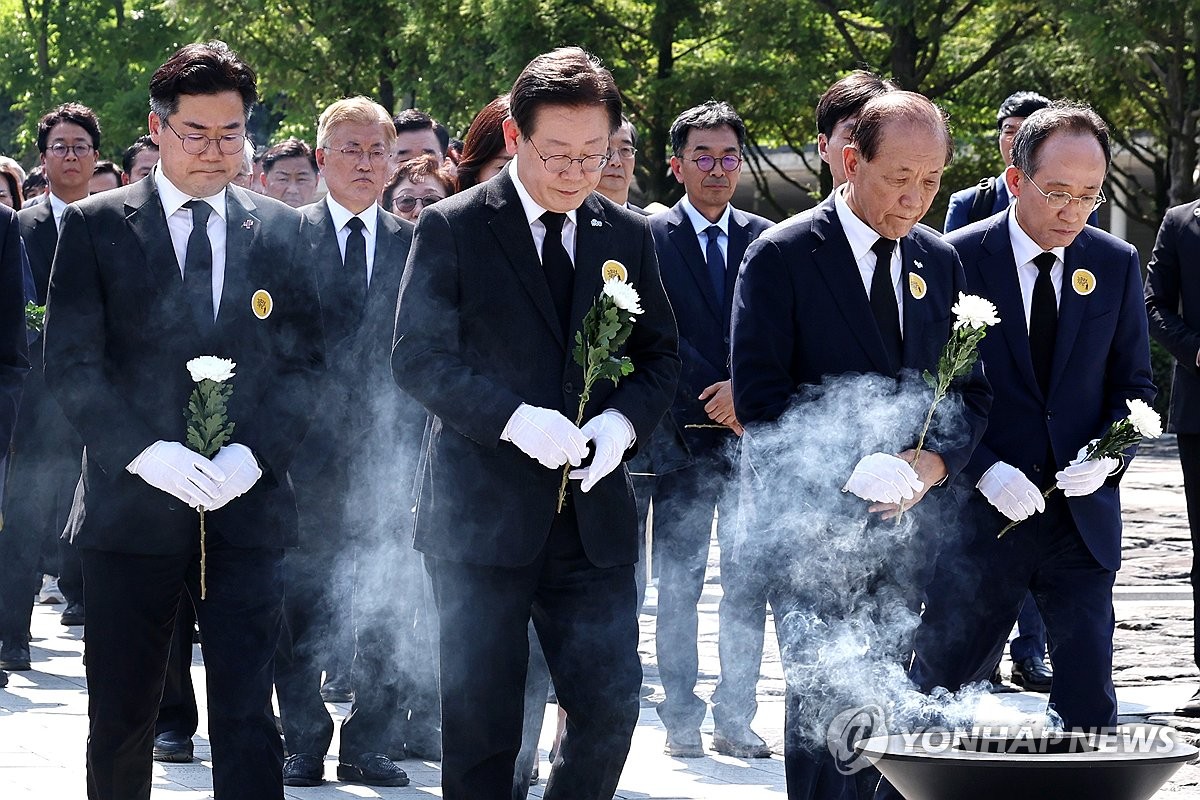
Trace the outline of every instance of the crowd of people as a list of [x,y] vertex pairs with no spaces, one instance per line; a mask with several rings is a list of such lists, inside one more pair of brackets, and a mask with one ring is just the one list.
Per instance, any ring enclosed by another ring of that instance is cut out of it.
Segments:
[[[0,669],[32,670],[29,630],[34,602],[65,603],[62,624],[85,627],[89,703],[87,782],[90,800],[149,797],[153,761],[191,762],[199,715],[190,675],[194,640],[203,644],[215,797],[282,797],[283,787],[322,784],[335,724],[325,702],[352,702],[339,730],[338,781],[403,787],[405,758],[441,761],[444,798],[523,798],[539,777],[537,744],[548,694],[560,709],[546,798],[613,797],[638,716],[643,674],[636,644],[651,541],[657,584],[656,651],[668,756],[704,758],[701,725],[712,703],[711,751],[739,758],[769,758],[772,748],[752,727],[769,605],[787,677],[784,755],[790,799],[895,797],[873,768],[847,775],[816,732],[840,690],[823,668],[823,636],[846,623],[899,634],[874,637],[870,655],[925,692],[1002,681],[998,664],[1011,629],[1012,682],[1044,693],[1069,729],[1115,726],[1112,587],[1120,562],[1120,479],[1131,457],[1088,459],[1087,448],[1138,401],[1153,400],[1148,337],[1161,338],[1178,360],[1172,410],[1191,500],[1200,496],[1191,384],[1200,370],[1200,290],[1186,268],[1187,243],[1200,235],[1196,203],[1167,215],[1144,288],[1137,251],[1095,226],[1111,155],[1107,126],[1088,106],[1019,91],[1000,104],[996,122],[1004,171],[952,196],[943,237],[923,224],[955,147],[944,113],[926,98],[861,70],[835,81],[817,101],[817,152],[834,179],[829,197],[779,224],[731,205],[744,167],[746,126],[731,104],[713,99],[682,109],[670,128],[670,170],[683,192],[673,207],[632,203],[638,136],[612,76],[593,55],[567,47],[536,57],[459,139],[416,108],[393,115],[368,97],[342,98],[320,111],[313,144],[294,138],[260,146],[245,136],[257,92],[255,71],[220,41],[181,47],[150,78],[148,132],[124,150],[120,165],[102,159],[101,120],[78,101],[52,108],[38,121],[38,167],[0,161],[0,324],[0,441],[9,442],[0,548]],[[920,373],[937,369],[963,293],[991,300],[999,320],[927,435],[890,412],[929,400]],[[584,315],[615,282],[634,288],[633,326],[619,347],[633,370],[593,386],[575,350]],[[197,415],[188,361],[207,354],[232,361],[216,445],[206,455],[189,436],[184,412]],[[710,702],[698,694],[697,612],[714,532],[720,552],[719,681]]]

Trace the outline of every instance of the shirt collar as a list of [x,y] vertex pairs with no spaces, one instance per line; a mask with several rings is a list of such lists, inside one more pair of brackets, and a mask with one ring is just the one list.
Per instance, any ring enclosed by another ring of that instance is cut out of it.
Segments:
[[693,226],[698,239],[712,224],[718,226],[724,234],[728,236],[730,213],[731,205],[727,202],[719,219],[715,222],[711,222],[700,213],[691,202],[686,193],[681,200],[681,204],[687,217]]
[[[1018,268],[1030,262],[1038,255],[1045,251],[1023,230],[1017,220],[1015,210],[1010,209],[1007,222],[1009,235],[1015,263]],[[1065,247],[1056,247],[1048,251],[1054,254],[1059,262],[1065,263]]]
[[55,222],[56,228],[59,223],[68,203],[55,195],[52,190],[48,194],[48,201],[52,211],[52,215]]
[[[539,219],[547,210],[539,205],[531,196],[520,180],[517,167],[519,158],[515,155],[508,166],[509,173],[519,197],[527,219],[527,223],[531,223]],[[576,209],[566,212],[566,216],[572,224],[576,224]]]
[[856,262],[862,259],[881,236],[878,232],[858,217],[849,206],[844,197],[844,184],[833,191],[834,197],[835,209],[852,251],[853,256]]
[[226,186],[215,194],[201,198],[195,198],[185,193],[177,187],[165,176],[159,165],[155,165],[153,177],[166,217],[170,217],[192,199],[201,199],[207,202],[222,221],[226,219]]
[[340,231],[352,217],[356,216],[363,221],[365,229],[369,234],[374,235],[378,219],[377,203],[373,203],[359,214],[354,214],[332,198],[332,194],[327,193],[325,198],[330,215],[333,222],[335,231]]

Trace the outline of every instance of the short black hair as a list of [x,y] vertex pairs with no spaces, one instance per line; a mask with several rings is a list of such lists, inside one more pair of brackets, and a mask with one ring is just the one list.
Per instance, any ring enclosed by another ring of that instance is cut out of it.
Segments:
[[439,143],[442,156],[446,155],[449,146],[450,138],[448,130],[439,122],[427,113],[418,109],[412,108],[401,111],[393,120],[397,134],[410,131],[432,130]]
[[1002,102],[998,110],[996,120],[998,129],[1002,129],[1004,120],[1010,117],[1026,118],[1035,112],[1051,105],[1052,101],[1048,98],[1038,93],[1030,91],[1020,91],[1009,96]]
[[669,135],[674,154],[678,156],[686,145],[687,139],[692,129],[710,130],[724,126],[730,126],[734,131],[740,148],[744,145],[746,130],[743,120],[727,102],[714,100],[710,100],[686,110],[677,117],[670,126]]
[[886,79],[866,70],[856,70],[830,85],[819,99],[816,108],[817,131],[827,137],[832,136],[835,127],[844,120],[856,116],[867,102],[873,98],[900,88],[894,81]]
[[164,121],[178,110],[179,96],[184,95],[210,95],[230,91],[236,92],[241,96],[244,114],[248,119],[252,107],[257,100],[256,75],[253,69],[243,61],[222,41],[214,40],[209,42],[189,44],[179,49],[153,73],[150,82],[150,109],[159,119]]
[[123,170],[126,175],[130,174],[132,170],[137,157],[142,151],[147,150],[159,151],[159,147],[153,140],[150,134],[144,134],[136,139],[124,152],[122,160],[122,164]]
[[116,178],[118,187],[124,183],[121,170],[114,162],[107,160],[100,160],[96,162],[93,171],[93,177],[98,175],[109,174]]
[[289,138],[270,147],[261,155],[261,167],[263,173],[269,173],[277,162],[282,159],[295,157],[306,158],[315,174],[319,172],[313,148],[303,141],[295,137]]
[[638,132],[636,127],[626,115],[622,114],[621,119],[621,125],[618,127],[628,126],[630,133],[631,144],[636,148],[638,141]]
[[1041,148],[1052,134],[1060,131],[1081,135],[1092,135],[1100,145],[1104,155],[1106,173],[1111,161],[1111,146],[1108,128],[1102,118],[1086,104],[1066,101],[1055,101],[1045,108],[1031,113],[1020,126],[1014,139],[1012,149],[1013,165],[1030,177],[1036,172]]
[[29,170],[22,185],[22,193],[26,199],[41,193],[48,184],[45,175],[44,167],[39,164]]
[[599,59],[578,47],[563,47],[538,56],[529,62],[514,82],[509,94],[510,115],[524,138],[528,139],[534,132],[536,113],[543,106],[584,107],[602,105],[608,118],[610,135],[619,128],[622,111],[621,96],[611,72],[603,66]]
[[927,98],[917,93],[905,91],[896,91],[880,95],[868,101],[861,109],[851,135],[851,142],[868,162],[875,158],[881,145],[884,130],[887,124],[901,119],[930,125],[938,128],[946,143],[945,163],[950,164],[954,154],[954,142],[950,132],[947,117],[943,110]]
[[98,119],[94,111],[88,107],[79,103],[69,102],[60,105],[41,117],[38,122],[37,145],[39,152],[44,155],[46,151],[50,132],[57,125],[61,123],[71,123],[79,126],[85,130],[92,140],[92,147],[99,152],[101,141],[101,132]]

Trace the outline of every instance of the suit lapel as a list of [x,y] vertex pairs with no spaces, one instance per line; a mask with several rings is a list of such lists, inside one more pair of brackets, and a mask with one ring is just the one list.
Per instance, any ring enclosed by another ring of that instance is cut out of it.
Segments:
[[914,273],[923,278],[922,269],[917,264],[923,265],[928,256],[927,252],[918,240],[910,234],[899,240],[902,265],[899,288],[901,304],[904,310],[902,352],[902,366],[919,366],[924,356],[922,349],[925,329],[931,321],[930,304],[923,299],[914,297],[910,288],[910,275]]
[[721,307],[708,274],[707,262],[692,223],[683,208],[682,201],[668,210],[668,237],[679,253],[682,261],[709,309],[716,319],[720,320]]
[[390,309],[389,316],[394,314],[396,299],[401,273],[405,265],[405,259],[400,256],[399,250],[405,238],[411,239],[411,232],[406,238],[399,219],[380,208],[378,214],[375,249],[371,280],[368,290],[368,318],[372,317],[373,310],[381,304]]
[[813,220],[813,232],[822,243],[812,253],[817,270],[852,334],[866,353],[877,371],[886,375],[893,374],[881,337],[878,331],[854,256],[834,207],[832,196],[815,209]]
[[978,263],[977,268],[981,279],[987,288],[986,296],[996,304],[1000,321],[999,325],[1019,372],[1032,391],[1042,395],[1033,367],[1024,303],[1011,243],[1008,233],[1008,214],[993,222],[987,231],[981,244],[986,254]]
[[495,212],[489,225],[509,263],[553,334],[556,341],[562,341],[561,325],[529,226],[519,197],[506,167],[505,171],[494,180],[486,182],[486,204]]
[[226,237],[224,281],[216,324],[221,327],[235,322],[243,308],[249,309],[252,295],[257,287],[250,287],[251,273],[250,255],[261,226],[261,221],[253,213],[256,207],[252,198],[239,188],[229,185],[226,194]]
[[729,239],[727,251],[725,293],[722,306],[722,321],[731,319],[732,303],[737,276],[742,260],[750,242],[750,236],[747,229],[749,222],[744,213],[731,206],[729,222]]
[[575,249],[573,293],[569,330],[569,338],[566,344],[568,353],[573,351],[575,332],[581,329],[583,318],[599,294],[603,285],[602,266],[612,253],[605,251],[606,242],[612,241],[612,228],[606,217],[605,212],[596,194],[592,192],[576,212],[577,225]]
[[1091,295],[1081,295],[1072,288],[1072,275],[1076,269],[1088,269],[1087,258],[1087,247],[1091,240],[1086,230],[1079,234],[1071,245],[1066,247],[1059,305],[1059,317],[1056,336],[1049,391],[1053,394],[1068,360],[1077,337],[1083,316]]
[[161,292],[170,292],[182,287],[181,268],[176,256],[162,205],[153,179],[145,179],[136,183],[125,198],[126,219],[144,255],[144,265],[149,281]]

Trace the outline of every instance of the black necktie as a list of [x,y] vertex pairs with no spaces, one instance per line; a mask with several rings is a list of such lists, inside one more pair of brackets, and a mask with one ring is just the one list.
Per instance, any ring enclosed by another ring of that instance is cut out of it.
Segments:
[[574,279],[574,266],[562,242],[562,228],[566,218],[566,214],[546,211],[540,218],[546,229],[546,235],[542,248],[542,264],[564,335],[568,334]]
[[344,263],[344,276],[347,299],[360,314],[365,306],[367,289],[366,239],[363,231],[365,226],[362,219],[355,215],[345,224],[349,231],[346,245]]
[[1056,339],[1058,312],[1056,298],[1051,276],[1051,271],[1056,261],[1054,253],[1044,252],[1032,259],[1039,271],[1033,289],[1030,313],[1029,336],[1030,350],[1035,374],[1044,396],[1048,393]]
[[896,240],[880,237],[871,248],[876,256],[876,263],[870,290],[870,305],[889,359],[893,372],[898,371],[902,361],[902,340],[896,294],[891,278],[891,259]]
[[705,251],[709,277],[714,289],[718,307],[723,304],[725,295],[726,267],[725,260],[718,243],[718,238],[721,232],[720,226],[712,225],[705,230],[707,241]]
[[212,247],[207,231],[207,223],[213,209],[205,200],[191,200],[183,205],[191,210],[192,228],[188,238],[185,255],[183,280],[185,295],[190,306],[194,309],[203,327],[211,327],[214,321],[214,313],[212,293]]

